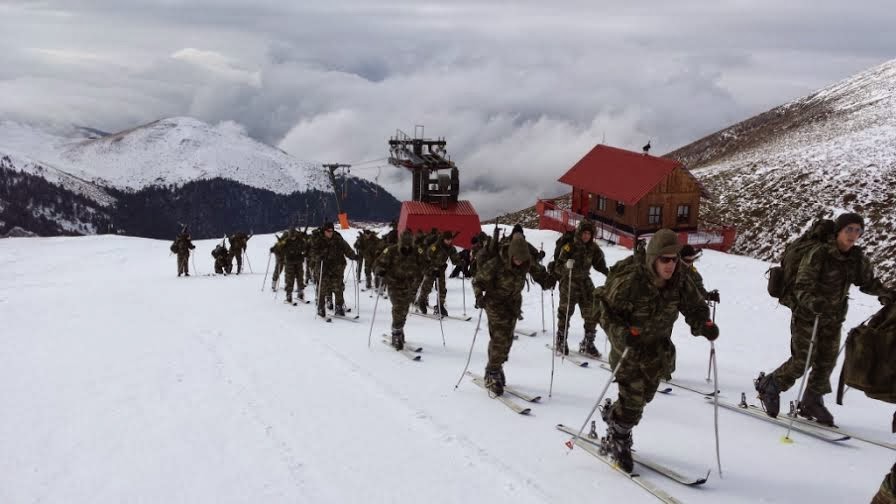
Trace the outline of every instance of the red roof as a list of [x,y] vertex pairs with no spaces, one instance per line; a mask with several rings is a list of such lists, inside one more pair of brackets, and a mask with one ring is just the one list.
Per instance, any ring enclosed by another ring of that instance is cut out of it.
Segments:
[[465,200],[461,200],[455,203],[449,203],[446,210],[442,210],[441,205],[437,203],[429,203],[417,201],[406,201],[401,204],[406,208],[408,214],[413,215],[467,215],[478,216],[475,210],[470,202]]
[[598,144],[559,179],[562,183],[632,205],[639,201],[676,168],[685,168],[678,162],[671,159],[652,156]]

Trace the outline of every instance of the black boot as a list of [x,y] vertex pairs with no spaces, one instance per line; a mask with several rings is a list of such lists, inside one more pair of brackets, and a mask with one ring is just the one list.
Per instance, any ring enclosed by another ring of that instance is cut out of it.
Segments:
[[418,299],[417,303],[416,304],[418,310],[423,314],[427,314],[427,304],[428,306],[427,300],[423,299]]
[[303,303],[305,300],[304,292],[303,290],[299,290],[297,296],[298,300],[302,301]]
[[447,311],[445,307],[444,303],[442,303],[438,305],[438,314],[442,317],[447,317],[448,315]]
[[812,419],[821,424],[830,426],[834,426],[833,416],[825,406],[822,395],[807,389],[803,394],[802,400],[798,404],[797,412],[801,416]]
[[335,306],[335,315],[340,316],[345,316],[345,310],[344,305],[340,304],[339,304]]
[[566,341],[566,335],[564,330],[558,330],[556,334],[555,344],[554,345],[555,351],[562,351],[564,355],[569,355],[569,349],[568,345]]
[[632,426],[627,426],[611,420],[608,428],[606,440],[608,447],[612,457],[623,471],[630,473],[633,471],[633,460],[631,451],[633,443],[632,432]]
[[497,396],[503,395],[504,387],[500,369],[495,370],[491,369],[486,369],[484,378],[485,386],[488,390]]
[[506,380],[503,368],[502,368],[497,372],[499,373],[500,383],[502,387],[506,387]]
[[401,351],[404,347],[404,338],[403,329],[397,328],[392,329],[391,337],[392,345],[395,349]]
[[759,398],[768,416],[772,418],[776,418],[780,410],[780,389],[773,375],[767,375],[762,371],[754,381],[754,386],[759,394]]
[[325,309],[323,305],[322,304],[317,307],[317,315],[322,318],[326,319],[327,317]]
[[334,309],[334,305],[333,300],[329,297],[327,297],[326,302],[326,306],[328,310],[332,310]]
[[580,342],[579,352],[588,356],[596,358],[600,358],[602,355],[595,346],[594,343],[596,332],[592,331],[590,332],[586,332],[584,339]]

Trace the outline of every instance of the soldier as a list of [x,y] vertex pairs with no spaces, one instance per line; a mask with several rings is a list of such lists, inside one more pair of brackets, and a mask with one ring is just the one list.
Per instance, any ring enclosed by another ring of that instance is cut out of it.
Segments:
[[[375,265],[382,253],[390,246],[394,245],[387,242],[388,234],[382,240],[373,233],[371,242],[370,253],[372,258],[371,263]],[[374,272],[374,287],[387,299],[388,299],[386,278],[379,275]],[[413,243],[413,234],[411,234],[411,240]],[[415,287],[421,283],[418,281],[415,285]],[[411,231],[405,230],[409,233]]]
[[171,252],[176,253],[177,257],[178,277],[182,275],[189,276],[188,260],[190,255],[190,250],[196,249],[195,248],[191,241],[191,237],[187,229],[185,227],[179,236],[177,236],[170,248]]
[[223,239],[210,254],[214,259],[214,270],[216,274],[221,274],[228,275],[227,270],[226,272],[229,257],[229,253],[225,245]]
[[469,274],[471,277],[475,277],[478,267],[479,262],[478,257],[479,253],[486,247],[489,241],[489,236],[484,232],[480,231],[478,235],[474,236],[471,240],[472,245],[470,251],[470,257]]
[[232,271],[232,264],[233,258],[236,258],[237,266],[237,274],[241,274],[242,268],[243,255],[246,251],[247,243],[251,236],[243,232],[237,232],[228,237],[230,245],[230,253],[228,273]]
[[390,222],[390,230],[386,233],[382,239],[385,241],[386,246],[397,244],[399,240],[397,229],[397,224],[394,220]]
[[293,227],[285,236],[283,240],[282,251],[284,262],[285,288],[285,302],[291,304],[293,299],[292,296],[295,288],[299,300],[305,302],[304,291],[305,286],[303,268],[306,248],[305,235]]
[[847,302],[850,285],[857,285],[863,293],[879,296],[882,304],[893,301],[894,293],[882,285],[861,247],[854,245],[864,232],[864,220],[859,214],[845,213],[836,218],[833,239],[817,244],[800,261],[793,289],[795,303],[791,320],[791,357],[770,374],[760,373],[754,384],[769,417],[776,417],[780,408],[780,392],[788,390],[803,375],[816,317],[818,317],[817,334],[811,357],[811,369],[803,396],[798,403],[798,413],[825,425],[833,425],[833,417],[824,404],[822,396],[831,392],[830,375],[834,368],[839,351],[841,327],[847,312]]
[[288,231],[282,236],[277,236],[275,233],[275,243],[270,249],[270,253],[274,255],[275,259],[275,263],[272,278],[272,290],[276,292],[280,274],[283,270],[284,266],[284,253],[283,248]]
[[319,243],[322,238],[322,232],[321,228],[314,228],[311,232],[307,240],[307,254],[308,270],[311,278],[310,282],[316,285],[319,283],[320,277],[320,260],[317,253]]
[[594,344],[598,316],[592,298],[594,286],[589,274],[592,268],[606,275],[608,271],[602,250],[593,240],[594,228],[592,222],[582,221],[579,225],[574,238],[562,246],[554,265],[554,275],[559,281],[560,298],[557,313],[558,321],[555,348],[568,356],[569,350],[567,341],[569,320],[578,304],[584,323],[584,337],[580,344],[579,352],[595,357],[602,356]]
[[709,318],[709,309],[690,275],[681,273],[677,267],[680,248],[676,233],[668,229],[661,229],[651,239],[644,256],[636,255],[615,265],[605,285],[594,290],[594,303],[600,306],[600,322],[611,343],[610,366],[616,368],[626,347],[630,348],[615,377],[619,389],[617,401],[603,409],[602,416],[608,426],[607,437],[613,457],[624,471],[631,472],[633,465],[631,453],[633,427],[639,423],[644,408],[653,398],[661,380],[674,358],[669,352],[672,330],[679,313],[683,314],[692,334],[703,336],[712,341],[718,337],[719,329]]
[[[359,258],[356,270],[356,280],[360,285],[364,255],[364,251],[367,245],[367,235],[366,230],[360,230],[353,245],[356,254]],[[371,287],[370,286],[368,281],[367,288]]]
[[321,263],[321,282],[318,287],[319,293],[317,311],[319,316],[326,317],[324,300],[331,295],[335,295],[335,302],[334,311],[337,316],[345,316],[343,275],[346,264],[345,258],[357,261],[357,256],[348,243],[344,240],[340,234],[336,233],[332,222],[326,222],[322,229],[322,235],[316,246],[316,257]]
[[896,504],[896,463],[894,465],[889,473],[885,477],[877,493],[872,499],[871,504]]
[[484,309],[487,315],[490,340],[488,350],[488,362],[485,369],[485,387],[496,395],[502,395],[506,383],[502,364],[508,360],[508,355],[512,345],[515,326],[521,312],[522,298],[521,291],[525,287],[527,274],[531,274],[533,279],[545,288],[550,288],[550,277],[545,268],[533,260],[530,256],[526,241],[520,236],[515,236],[499,250],[498,254],[480,265],[473,282],[476,307]]
[[[372,275],[377,257],[382,250],[379,245],[379,242],[382,241],[373,230],[367,230],[365,247],[363,251],[364,274],[365,282],[365,289],[371,289],[372,285]],[[358,268],[360,283],[360,264]]]
[[377,279],[383,278],[387,283],[392,305],[392,329],[391,334],[392,344],[398,351],[404,348],[405,335],[403,330],[410,305],[413,301],[416,286],[420,283],[422,276],[428,265],[424,247],[413,245],[413,235],[408,229],[401,234],[399,244],[390,246],[385,249],[376,261],[375,268]]
[[429,266],[420,288],[420,293],[416,303],[421,313],[427,313],[429,292],[433,289],[434,284],[438,279],[438,297],[437,310],[442,317],[448,315],[445,306],[446,288],[445,284],[447,264],[448,260],[453,264],[458,264],[459,256],[453,244],[454,234],[450,231],[445,231],[441,236],[441,240],[430,244],[426,249]]
[[720,299],[718,290],[708,291],[705,289],[702,277],[694,265],[695,261],[701,257],[702,253],[702,249],[696,249],[692,246],[688,244],[683,246],[680,255],[681,261],[683,266],[683,270],[685,270],[692,274],[692,277],[702,296],[708,301],[714,302],[718,303]]

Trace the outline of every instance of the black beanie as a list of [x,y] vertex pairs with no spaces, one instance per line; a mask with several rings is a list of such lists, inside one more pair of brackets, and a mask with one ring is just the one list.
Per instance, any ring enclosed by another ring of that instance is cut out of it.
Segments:
[[326,231],[327,230],[334,230],[334,226],[332,222],[326,221],[328,222],[325,222],[322,228],[322,230]]
[[835,223],[835,233],[839,233],[840,230],[846,227],[851,224],[858,224],[864,231],[864,220],[859,214],[853,213],[844,213],[837,217]]
[[513,228],[511,234],[511,235],[514,234],[518,233],[522,234],[524,233],[523,228],[520,224],[516,224]]

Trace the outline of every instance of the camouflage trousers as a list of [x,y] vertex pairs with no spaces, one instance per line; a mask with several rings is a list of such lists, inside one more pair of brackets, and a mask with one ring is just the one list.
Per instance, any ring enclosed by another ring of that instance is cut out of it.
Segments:
[[403,329],[405,325],[410,306],[414,299],[415,291],[411,288],[400,288],[390,287],[388,290],[391,303],[392,303],[392,329]]
[[500,370],[504,362],[508,360],[513,341],[514,332],[520,311],[519,303],[515,303],[510,300],[496,300],[490,299],[485,309],[488,320],[489,338],[487,370]]
[[320,260],[308,259],[308,270],[310,274],[312,283],[318,284],[320,280],[321,264]]
[[229,260],[230,266],[230,270],[232,270],[232,262],[235,257],[237,266],[237,274],[241,273],[242,269],[242,262],[243,260],[242,255],[242,251],[231,251]]
[[894,465],[889,473],[885,477],[877,493],[873,498],[870,504],[896,504],[896,463]]
[[345,287],[343,278],[344,270],[344,266],[341,268],[329,268],[329,271],[325,266],[322,273],[321,282],[318,288],[318,296],[317,300],[318,308],[323,308],[327,297],[331,295],[335,295],[335,305],[340,306],[344,305],[344,289]]
[[214,270],[216,274],[224,274],[227,263],[225,258],[216,258],[214,262]]
[[[372,256],[364,256],[363,261],[364,259],[364,272],[365,284],[366,288],[370,288],[372,280],[372,275],[373,265],[375,262],[375,258]],[[360,280],[360,264],[359,266],[359,282]]]
[[303,261],[290,262],[286,262],[283,268],[285,279],[285,287],[284,287],[287,299],[292,299],[292,295],[294,288],[301,293],[303,293],[305,287],[303,269]]
[[[618,385],[618,399],[613,405],[612,418],[622,424],[632,426],[637,425],[640,421],[645,407],[653,399],[661,381],[674,367],[674,355],[671,350],[672,346],[670,341],[666,340],[649,345],[632,347],[616,375],[615,379]],[[625,347],[614,342],[609,359],[611,368],[615,368],[621,357]],[[612,342],[618,338],[611,338]]]
[[178,276],[185,275],[189,275],[189,265],[188,267],[189,259],[189,251],[184,253],[178,253],[177,258]]
[[439,269],[439,273],[433,276],[431,271],[424,276],[420,290],[419,298],[416,301],[421,304],[427,302],[428,302],[429,295],[432,290],[437,279],[438,281],[438,305],[444,305],[447,291],[445,284],[445,269]]
[[272,280],[273,284],[277,285],[279,277],[281,273],[284,269],[284,262],[282,258],[275,255],[275,263],[273,271]]
[[[563,277],[558,286],[560,296],[557,314],[558,324],[558,332],[565,332],[569,321],[575,310],[576,305],[578,305],[584,322],[584,332],[595,332],[598,321],[598,312],[594,299],[594,285],[590,278],[572,279],[571,289],[570,287],[569,277]],[[569,311],[567,318],[567,307]]]
[[[842,323],[823,319],[819,321],[817,337],[813,352],[806,389],[821,395],[831,393],[830,376],[836,364],[840,344]],[[814,321],[793,316],[791,320],[791,357],[777,368],[773,373],[774,378],[781,390],[785,391],[792,387],[803,374],[813,331]]]

